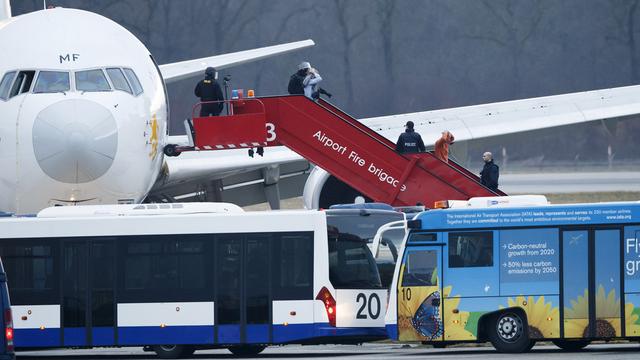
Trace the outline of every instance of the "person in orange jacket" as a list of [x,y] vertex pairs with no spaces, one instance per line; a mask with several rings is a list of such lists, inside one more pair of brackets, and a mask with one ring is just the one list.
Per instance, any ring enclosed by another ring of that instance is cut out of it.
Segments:
[[449,150],[449,145],[452,145],[454,142],[454,138],[453,134],[448,131],[443,131],[441,137],[436,141],[434,150],[435,156],[445,162],[448,162]]

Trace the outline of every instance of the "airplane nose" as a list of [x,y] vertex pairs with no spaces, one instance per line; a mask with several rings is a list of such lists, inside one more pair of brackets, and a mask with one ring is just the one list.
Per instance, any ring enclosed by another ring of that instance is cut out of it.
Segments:
[[103,175],[111,166],[114,160],[118,143],[117,124],[111,112],[105,107],[95,102],[82,99],[69,99],[52,104],[40,112],[35,119],[32,132],[34,153],[37,161],[42,170],[50,177],[58,181],[66,183],[85,183],[96,179]]

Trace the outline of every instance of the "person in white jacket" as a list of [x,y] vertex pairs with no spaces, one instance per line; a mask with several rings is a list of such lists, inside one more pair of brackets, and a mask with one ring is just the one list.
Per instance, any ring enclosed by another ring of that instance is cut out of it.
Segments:
[[303,81],[304,91],[304,95],[308,98],[315,101],[319,98],[319,91],[318,93],[319,88],[318,84],[322,81],[322,78],[317,70],[314,68],[309,67],[307,74]]

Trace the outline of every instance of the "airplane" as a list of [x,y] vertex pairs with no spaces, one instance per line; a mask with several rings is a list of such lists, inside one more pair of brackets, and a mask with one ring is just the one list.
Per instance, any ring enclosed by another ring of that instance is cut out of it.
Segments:
[[[136,37],[123,27],[101,15],[77,9],[52,8],[12,17],[8,0],[3,0],[0,7],[0,46],[4,55],[0,58],[0,169],[0,210],[27,215],[52,205],[82,204],[138,203],[143,200],[162,172],[164,162],[162,150],[167,141],[168,103],[166,84],[198,74],[209,66],[221,69],[312,46],[313,40],[307,40],[157,66],[150,52]],[[266,166],[288,159],[286,155],[255,160],[250,164],[255,167]]]
[[[55,8],[12,17],[8,0],[0,3],[0,47],[5,55],[0,58],[0,166],[0,210],[26,215],[52,205],[137,203],[150,199],[172,201],[189,189],[212,186],[215,181],[241,173],[258,172],[266,196],[273,208],[277,206],[277,183],[282,179],[280,168],[306,162],[300,156],[285,148],[270,148],[264,157],[248,158],[246,149],[188,153],[176,158],[164,157],[162,150],[166,144],[187,143],[186,136],[169,136],[167,131],[168,111],[166,84],[199,74],[209,65],[220,69],[311,46],[314,41],[308,40],[158,66],[147,48],[127,30],[105,17],[83,10]],[[361,120],[394,142],[407,120],[413,120],[426,142],[438,137],[444,128],[454,132],[458,141],[629,115],[640,113],[640,86],[627,87],[373,118]],[[318,193],[329,192],[346,185],[329,181],[330,175],[316,167],[305,184],[305,207],[317,208]],[[304,164],[291,172],[306,172]],[[91,37],[81,30],[91,28]]]

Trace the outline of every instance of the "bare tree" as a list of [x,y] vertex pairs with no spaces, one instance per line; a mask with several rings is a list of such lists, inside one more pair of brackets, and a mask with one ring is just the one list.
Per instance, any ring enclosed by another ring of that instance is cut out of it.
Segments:
[[347,108],[353,107],[353,97],[354,89],[351,69],[353,60],[352,53],[355,41],[368,30],[368,20],[365,14],[363,16],[362,21],[359,27],[354,29],[353,26],[356,22],[355,17],[348,14],[348,10],[349,4],[355,4],[347,0],[334,0],[334,5],[337,23],[344,48],[341,54],[343,65],[343,76],[346,86],[346,100]]
[[[393,47],[394,15],[396,11],[396,1],[392,0],[376,0],[376,12],[378,23],[378,28],[382,49],[382,53],[384,64],[384,72],[390,89],[395,89],[396,84],[394,70],[394,65],[395,53]],[[388,94],[389,98],[388,101],[391,104],[395,104],[396,91],[392,91]]]
[[637,23],[639,14],[639,8],[640,0],[616,0],[608,2],[614,24],[614,28],[612,32],[606,36],[607,40],[622,46],[626,48],[629,54],[630,77],[633,83],[637,83],[640,79],[640,54],[638,53],[637,32],[639,31]]
[[525,56],[526,48],[531,38],[539,29],[541,21],[548,6],[543,5],[543,0],[536,0],[524,2],[505,0],[482,0],[479,4],[488,15],[487,20],[496,25],[491,32],[492,26],[484,26],[485,31],[478,33],[467,33],[463,36],[469,39],[488,42],[501,48],[509,54],[511,62],[511,86],[517,95],[521,95],[523,78],[521,68]]
[[[304,23],[304,19],[309,19],[308,15],[319,17],[320,11],[316,3],[312,2],[308,4],[301,2],[296,2],[296,5],[302,4],[302,7],[290,6],[274,7],[271,2],[262,1],[260,8],[259,13],[264,15],[259,18],[259,28],[263,29],[263,24],[266,27],[273,27],[273,23],[262,24],[269,17],[265,16],[273,13],[284,14],[274,22],[279,25],[269,40],[279,43],[283,41],[285,34],[296,33],[294,27],[300,23]],[[266,68],[267,68],[266,62],[259,62],[259,69],[256,74],[254,82],[256,90],[261,88]],[[260,30],[258,35],[260,40],[265,40],[263,36],[264,32]],[[266,21],[272,21],[270,19]]]

